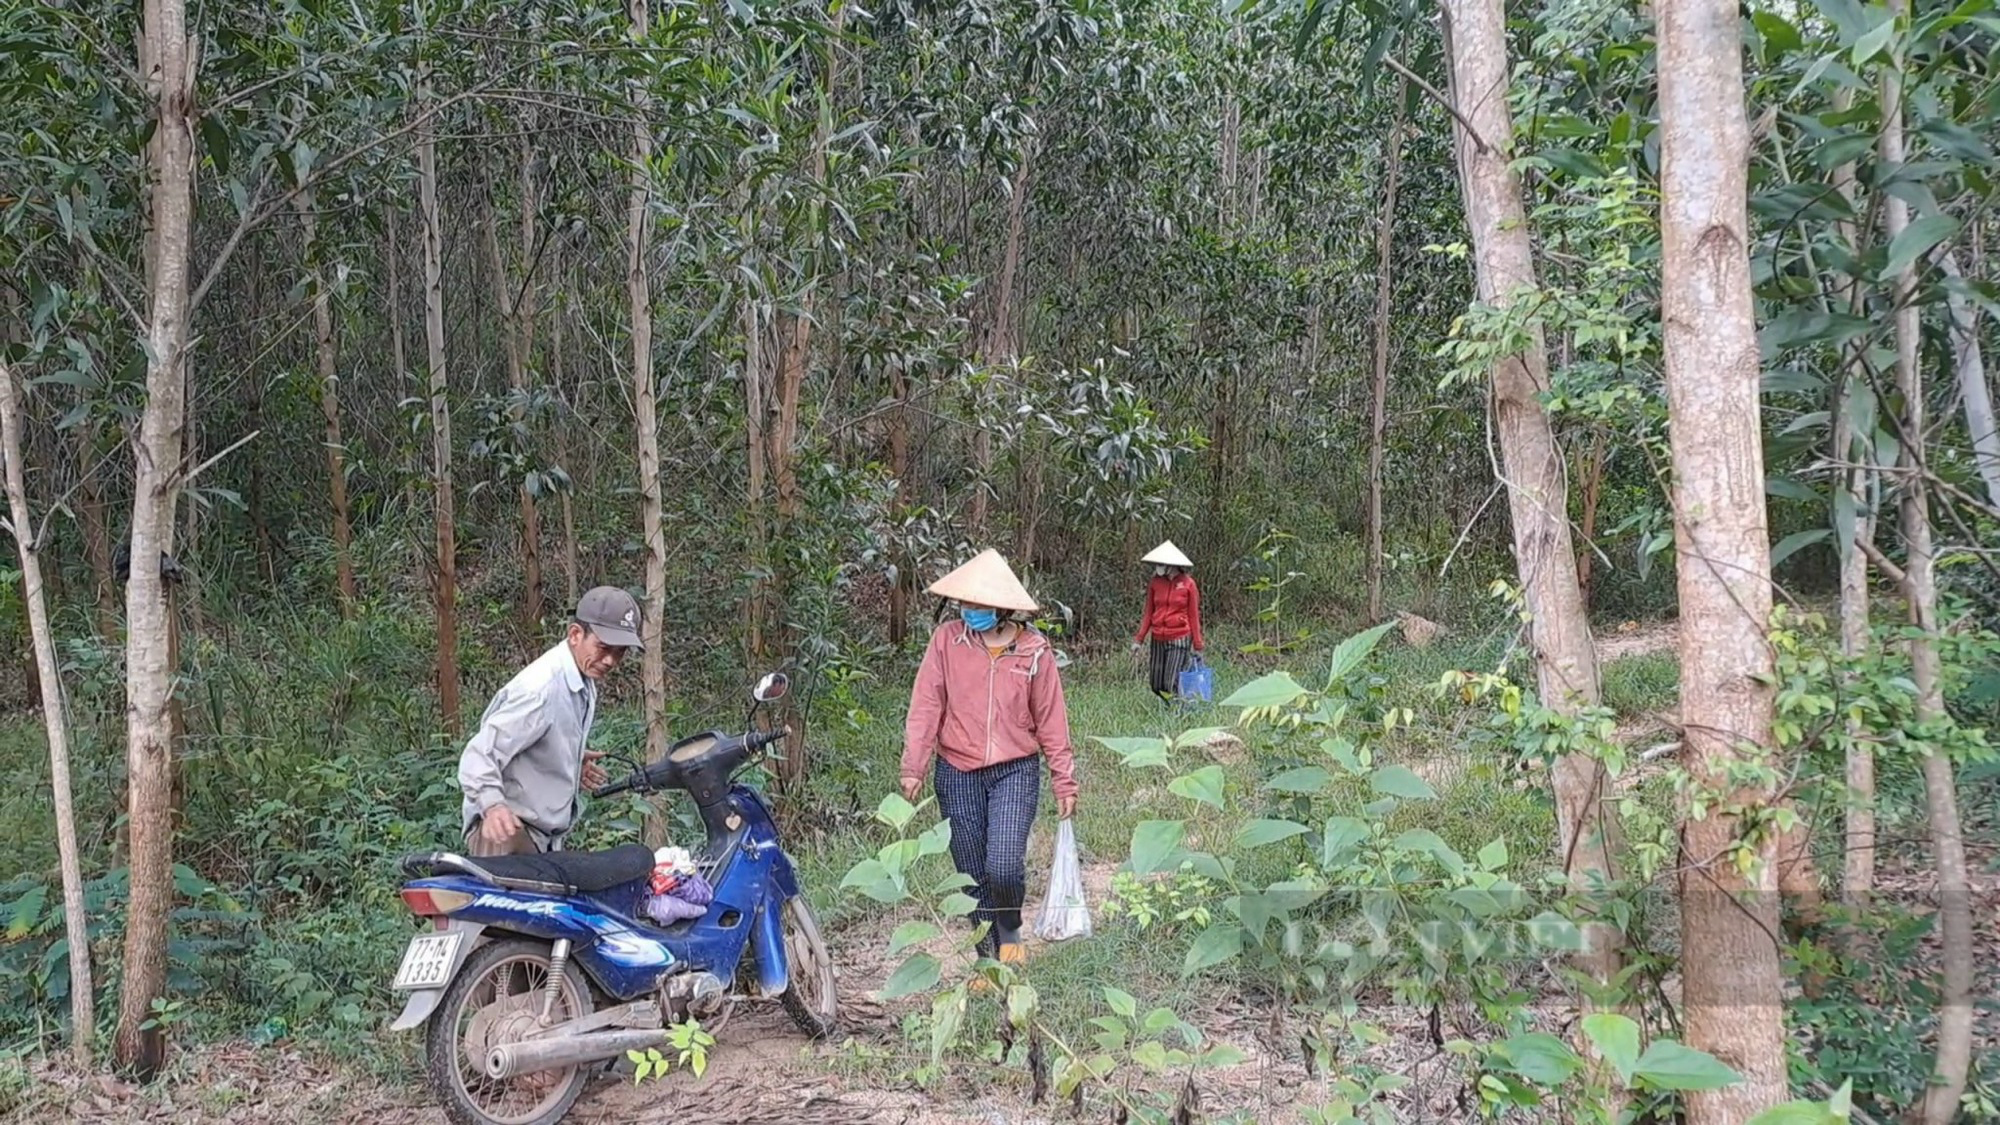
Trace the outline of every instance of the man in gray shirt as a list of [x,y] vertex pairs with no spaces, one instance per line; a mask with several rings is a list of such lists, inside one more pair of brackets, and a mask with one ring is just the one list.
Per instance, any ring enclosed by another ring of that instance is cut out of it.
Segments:
[[477,857],[558,850],[573,823],[579,787],[598,788],[608,779],[596,753],[585,748],[596,711],[598,681],[619,665],[627,651],[642,649],[639,606],[625,590],[601,585],[583,594],[565,637],[496,692],[460,759],[458,778],[463,793],[462,818],[468,852]]

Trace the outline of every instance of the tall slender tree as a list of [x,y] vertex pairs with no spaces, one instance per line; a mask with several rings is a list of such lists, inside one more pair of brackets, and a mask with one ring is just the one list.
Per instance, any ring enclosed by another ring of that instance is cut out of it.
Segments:
[[1767,767],[1760,782],[1740,782],[1746,765],[1765,759],[1772,745],[1774,657],[1766,633],[1772,600],[1759,397],[1760,373],[1749,258],[1747,195],[1748,145],[1737,7],[1731,0],[1684,0],[1658,7],[1664,346],[1671,449],[1679,605],[1683,756],[1701,794],[1683,826],[1680,888],[1685,1040],[1735,1068],[1744,1079],[1725,1088],[1688,1094],[1689,1121],[1698,1125],[1742,1122],[1787,1098],[1787,1083],[1778,938],[1777,850],[1771,837],[1730,809],[1772,807],[1777,772]]

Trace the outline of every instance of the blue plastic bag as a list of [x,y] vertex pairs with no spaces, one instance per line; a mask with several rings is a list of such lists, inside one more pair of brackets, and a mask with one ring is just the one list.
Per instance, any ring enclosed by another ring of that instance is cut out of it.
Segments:
[[1212,702],[1213,684],[1212,670],[1202,661],[1200,654],[1191,654],[1189,663],[1180,671],[1178,679],[1178,694],[1183,703]]

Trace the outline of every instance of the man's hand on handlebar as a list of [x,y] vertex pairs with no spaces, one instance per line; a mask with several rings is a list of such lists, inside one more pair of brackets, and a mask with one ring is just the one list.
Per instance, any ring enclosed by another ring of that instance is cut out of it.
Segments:
[[586,790],[596,790],[609,782],[608,771],[598,762],[604,755],[602,751],[592,751],[586,750],[582,758],[581,783]]

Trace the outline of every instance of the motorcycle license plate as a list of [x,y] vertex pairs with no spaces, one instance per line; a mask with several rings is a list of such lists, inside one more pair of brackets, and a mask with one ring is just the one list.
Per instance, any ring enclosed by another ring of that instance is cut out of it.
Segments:
[[448,984],[458,946],[464,935],[454,932],[416,936],[408,946],[392,985],[393,990],[414,990],[441,988]]

